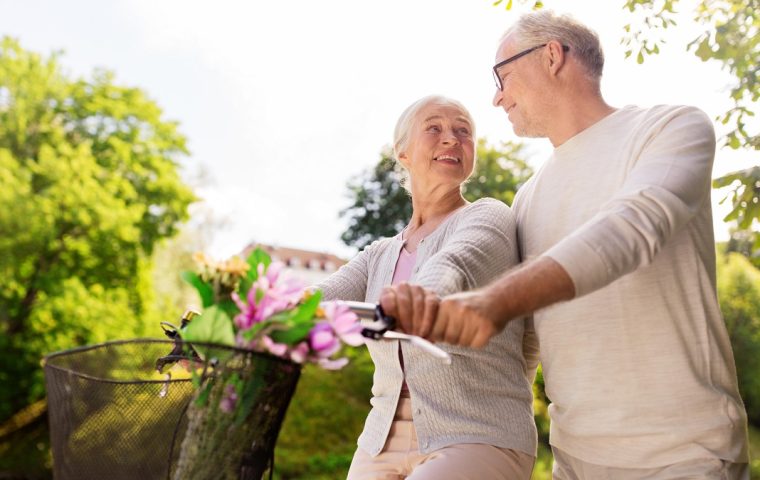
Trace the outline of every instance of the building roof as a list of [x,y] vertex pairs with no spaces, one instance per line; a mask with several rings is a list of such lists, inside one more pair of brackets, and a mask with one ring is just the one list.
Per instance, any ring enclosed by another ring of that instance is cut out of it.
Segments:
[[274,260],[283,262],[287,267],[328,272],[333,272],[348,261],[335,255],[327,253],[300,249],[263,244],[254,242],[248,245],[243,251],[243,258],[247,257],[249,253],[257,247],[261,248],[269,254]]

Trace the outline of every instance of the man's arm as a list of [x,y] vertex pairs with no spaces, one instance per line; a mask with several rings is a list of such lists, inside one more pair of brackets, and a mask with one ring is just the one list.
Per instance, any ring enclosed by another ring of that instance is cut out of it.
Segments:
[[[711,169],[714,156],[715,140],[711,122],[702,111],[688,107],[681,108],[660,119],[659,131],[654,132],[619,193],[601,208],[596,216],[535,260],[509,272],[492,284],[478,291],[447,296],[439,304],[431,339],[475,346],[483,345],[512,319],[558,302],[595,291],[639,267],[649,264],[670,238],[677,234],[694,216],[705,202],[709,202]],[[387,310],[392,311],[394,299],[389,294]],[[401,293],[397,292],[399,302],[407,301]]]
[[402,311],[405,316],[420,320],[411,329],[412,334],[425,335],[428,322],[435,318],[432,332],[427,337],[434,341],[477,347],[485,345],[490,338],[502,330],[508,321],[557,302],[572,299],[575,293],[574,285],[568,274],[557,262],[547,257],[541,257],[508,272],[488,286],[478,290],[453,294],[438,300],[434,293],[417,286],[404,284],[386,288],[381,297],[381,305],[389,316],[398,316]]

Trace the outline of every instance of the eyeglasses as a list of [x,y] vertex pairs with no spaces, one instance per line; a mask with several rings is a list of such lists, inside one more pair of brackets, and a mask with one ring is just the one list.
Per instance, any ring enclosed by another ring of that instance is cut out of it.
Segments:
[[[494,66],[492,70],[497,89],[500,91],[503,91],[503,86],[501,78],[498,73],[498,69],[505,65],[514,61],[536,50],[546,46],[546,43],[525,50],[514,55],[498,63]],[[562,46],[564,52],[569,51],[570,47],[566,45]]]

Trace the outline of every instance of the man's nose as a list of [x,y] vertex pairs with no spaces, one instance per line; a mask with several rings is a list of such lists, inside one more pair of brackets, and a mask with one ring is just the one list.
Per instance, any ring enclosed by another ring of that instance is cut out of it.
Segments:
[[500,105],[503,100],[503,90],[496,89],[495,94],[492,101],[493,106],[497,107],[500,106]]

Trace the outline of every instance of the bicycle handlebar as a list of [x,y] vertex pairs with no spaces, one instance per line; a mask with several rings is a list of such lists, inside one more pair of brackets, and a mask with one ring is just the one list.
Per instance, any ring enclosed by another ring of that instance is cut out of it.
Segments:
[[364,337],[376,340],[394,340],[407,341],[428,353],[441,360],[444,364],[449,365],[452,361],[451,357],[447,352],[436,346],[427,340],[421,337],[395,331],[393,329],[396,325],[396,320],[392,317],[385,315],[380,305],[362,302],[348,301],[343,301],[344,304],[361,319],[371,320],[371,323],[365,325],[361,332]]

